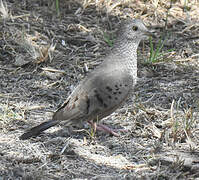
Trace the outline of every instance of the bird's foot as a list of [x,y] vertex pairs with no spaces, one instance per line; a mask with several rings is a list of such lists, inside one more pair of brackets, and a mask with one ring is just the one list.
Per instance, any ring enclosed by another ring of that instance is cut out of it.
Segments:
[[101,124],[97,125],[97,124],[90,121],[88,122],[94,129],[95,130],[102,131],[106,133],[112,134],[114,136],[118,137],[119,136],[118,132],[126,132],[129,130],[121,129],[113,129]]

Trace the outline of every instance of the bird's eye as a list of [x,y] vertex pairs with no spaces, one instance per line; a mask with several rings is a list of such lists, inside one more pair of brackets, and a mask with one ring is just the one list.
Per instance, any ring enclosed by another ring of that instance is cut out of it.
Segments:
[[133,26],[132,28],[135,32],[136,30],[137,32],[138,28],[137,26]]

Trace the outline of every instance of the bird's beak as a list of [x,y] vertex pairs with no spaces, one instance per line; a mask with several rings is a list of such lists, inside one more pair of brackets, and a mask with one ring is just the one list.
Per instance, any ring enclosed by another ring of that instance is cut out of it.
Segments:
[[147,36],[150,36],[155,38],[156,36],[155,35],[155,31],[153,30],[148,30],[143,33]]

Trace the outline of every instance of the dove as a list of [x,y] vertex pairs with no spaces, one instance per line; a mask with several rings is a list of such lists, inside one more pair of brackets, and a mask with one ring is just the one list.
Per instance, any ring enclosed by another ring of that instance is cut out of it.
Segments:
[[51,120],[44,122],[37,126],[29,130],[19,137],[22,140],[28,139],[34,136],[38,135],[42,132],[51,127],[62,123],[67,126],[84,122],[88,122],[97,129],[105,131],[117,136],[116,130],[109,128],[104,125],[97,125],[97,122],[112,113],[123,104],[128,97],[133,91],[134,86],[136,85],[137,79],[137,49],[139,44],[141,40],[145,39],[149,36],[153,36],[153,33],[147,29],[142,20],[136,19],[127,19],[121,23],[117,30],[116,35],[113,46],[110,49],[105,56],[101,58],[102,62],[96,69],[91,72],[81,81],[69,96],[63,104],[54,114]]

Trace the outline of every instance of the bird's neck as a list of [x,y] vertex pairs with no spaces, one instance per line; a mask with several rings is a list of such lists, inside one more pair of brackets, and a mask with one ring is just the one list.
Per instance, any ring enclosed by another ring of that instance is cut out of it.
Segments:
[[139,43],[139,41],[125,40],[115,41],[112,51],[115,57],[116,56],[120,58],[116,58],[115,61],[119,61],[117,60],[120,59],[119,63],[121,63],[121,68],[129,69],[128,70],[129,72],[136,84],[137,76],[137,50]]
[[113,48],[114,53],[115,53],[120,56],[127,57],[128,57],[129,60],[132,57],[136,58],[134,57],[136,56],[137,58],[137,50],[139,43],[139,41],[124,39],[119,39],[115,41]]

